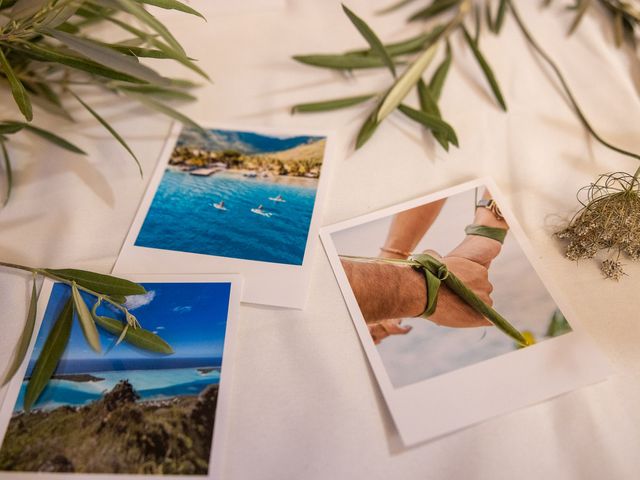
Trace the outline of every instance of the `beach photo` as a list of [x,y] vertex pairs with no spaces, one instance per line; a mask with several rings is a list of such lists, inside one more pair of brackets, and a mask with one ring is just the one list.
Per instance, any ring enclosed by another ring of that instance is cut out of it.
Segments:
[[326,133],[260,128],[211,127],[203,130],[176,125],[170,134],[114,268],[114,273],[122,274],[139,272],[160,273],[170,272],[185,273],[233,272],[243,275],[245,281],[242,296],[243,302],[302,309],[306,300],[312,256],[317,246],[321,207],[328,184],[328,165],[331,155],[330,139]]
[[203,132],[190,127],[184,127],[171,154],[168,164],[135,242],[137,246],[283,264],[302,265],[323,159],[326,140],[322,137],[304,136],[277,137],[248,132],[212,129]]
[[[159,336],[170,345],[171,354],[152,353],[125,342],[117,344],[118,337],[99,328],[103,354],[96,353],[88,346],[78,322],[74,320],[67,346],[53,376],[36,402],[25,412],[25,391],[47,335],[71,293],[69,286],[57,283],[49,287],[50,293],[43,309],[41,325],[23,375],[15,378],[3,404],[0,436],[5,428],[0,449],[0,472],[81,473],[160,475],[208,475],[214,471],[212,449],[214,433],[224,423],[219,420],[223,363],[230,341],[228,323],[234,309],[232,291],[234,280],[185,283],[181,282],[141,282],[148,293],[127,297],[125,305],[144,328]],[[97,308],[96,315],[122,320],[122,313],[103,301]]]
[[[533,256],[524,234],[493,183],[488,179],[481,179],[321,229],[321,237],[364,349],[404,443],[411,445],[547,398],[602,378],[608,368],[606,361],[582,332],[575,331],[575,319],[567,313],[567,305],[558,301],[558,291],[553,296],[532,260]],[[576,366],[576,358],[585,359],[583,364]],[[525,378],[527,389],[519,388]]]

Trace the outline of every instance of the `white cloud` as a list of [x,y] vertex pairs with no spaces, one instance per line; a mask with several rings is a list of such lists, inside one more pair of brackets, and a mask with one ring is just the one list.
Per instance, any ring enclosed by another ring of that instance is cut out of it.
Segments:
[[126,297],[126,301],[124,305],[127,309],[131,311],[146,305],[150,304],[154,299],[156,295],[156,291],[148,291],[147,293],[139,295],[129,296]]

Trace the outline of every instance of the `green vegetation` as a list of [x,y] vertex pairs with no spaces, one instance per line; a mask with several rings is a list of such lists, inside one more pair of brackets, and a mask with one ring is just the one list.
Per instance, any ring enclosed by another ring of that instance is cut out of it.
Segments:
[[139,397],[129,382],[124,379],[101,399],[83,407],[62,406],[51,411],[36,410],[29,413],[18,413],[11,419],[0,455],[0,470],[22,471],[149,474],[207,474],[218,390],[218,385],[210,385],[198,396],[186,396],[155,402],[139,402]]

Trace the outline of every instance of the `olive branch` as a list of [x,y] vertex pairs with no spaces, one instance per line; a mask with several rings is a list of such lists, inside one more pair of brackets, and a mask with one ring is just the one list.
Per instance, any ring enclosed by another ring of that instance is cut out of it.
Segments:
[[[336,110],[371,101],[374,105],[355,138],[355,149],[362,147],[391,113],[397,110],[430,132],[435,140],[448,152],[450,145],[460,146],[454,127],[446,121],[438,104],[454,54],[450,38],[456,34],[461,35],[483,74],[499,108],[506,112],[507,105],[497,78],[480,46],[483,25],[492,33],[499,34],[507,18],[511,16],[527,43],[550,68],[559,82],[567,101],[583,126],[596,141],[613,151],[640,161],[640,155],[615,145],[603,138],[586,117],[560,68],[529,31],[513,0],[432,0],[425,2],[402,0],[378,12],[382,14],[416,3],[426,3],[407,18],[409,22],[425,22],[424,32],[399,42],[384,44],[370,26],[343,4],[344,12],[368,44],[368,49],[352,50],[339,54],[296,55],[293,59],[303,64],[347,72],[373,68],[387,68],[394,80],[385,91],[351,97],[299,104],[292,107],[292,113],[306,113]],[[557,236],[569,240],[566,255],[569,259],[592,258],[601,250],[613,251],[616,258],[604,260],[601,266],[604,277],[618,279],[623,275],[619,255],[624,253],[633,260],[640,258],[640,236],[637,232],[640,215],[640,166],[633,175],[621,172],[602,175],[583,191],[587,192],[586,201],[579,199],[583,207]],[[591,11],[608,17],[616,47],[626,44],[636,53],[636,33],[640,25],[640,11],[632,3],[622,0],[576,0],[566,8],[574,13],[568,32],[569,36],[576,31],[587,12]],[[404,103],[407,95],[416,88],[419,101],[419,109]],[[424,78],[439,50],[444,49],[444,57],[431,72],[428,82]],[[405,71],[398,77],[397,68],[405,65]],[[552,0],[544,0],[547,7]]]
[[[33,125],[34,106],[73,123],[73,118],[66,107],[66,98],[75,100],[120,143],[133,159],[142,175],[142,170],[138,158],[119,133],[75,91],[81,87],[94,87],[156,110],[185,124],[200,128],[196,123],[167,104],[168,100],[194,100],[188,90],[197,85],[191,81],[165,77],[140,62],[139,57],[175,61],[209,81],[208,76],[186,53],[181,45],[161,22],[145,9],[146,4],[202,17],[197,11],[177,0],[0,0],[0,84],[8,87],[23,119],[0,119],[0,147],[6,182],[3,204],[8,202],[13,184],[11,162],[6,144],[10,136],[22,131],[26,131],[73,153],[87,155],[81,148],[52,132]],[[101,41],[88,33],[95,25],[107,23],[116,27],[119,34],[127,36],[123,40],[110,42]]]
[[[1,385],[6,384],[15,374],[24,360],[33,335],[37,313],[37,292],[36,285],[39,275],[71,287],[71,295],[58,315],[37,359],[25,393],[24,407],[27,412],[37,400],[51,378],[69,340],[74,315],[78,321],[87,342],[95,352],[101,353],[102,349],[97,326],[117,337],[116,345],[124,341],[143,349],[160,354],[173,354],[171,346],[159,336],[141,327],[137,319],[125,306],[126,296],[143,294],[147,291],[139,284],[120,278],[77,269],[56,269],[36,268],[0,261],[0,266],[30,272],[33,276],[30,302],[25,325],[15,349],[11,363],[3,376]],[[97,315],[97,308],[103,302],[108,303],[115,309],[123,313],[125,318],[124,322],[113,318]],[[88,294],[95,298],[93,308],[89,308],[80,292]]]

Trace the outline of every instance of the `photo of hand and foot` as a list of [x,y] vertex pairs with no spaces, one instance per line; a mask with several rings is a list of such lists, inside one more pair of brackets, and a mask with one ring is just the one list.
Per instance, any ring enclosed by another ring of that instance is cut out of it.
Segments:
[[529,261],[488,189],[476,188],[332,233],[331,237],[355,300],[393,385],[402,387],[495,357],[571,331],[569,325]]

